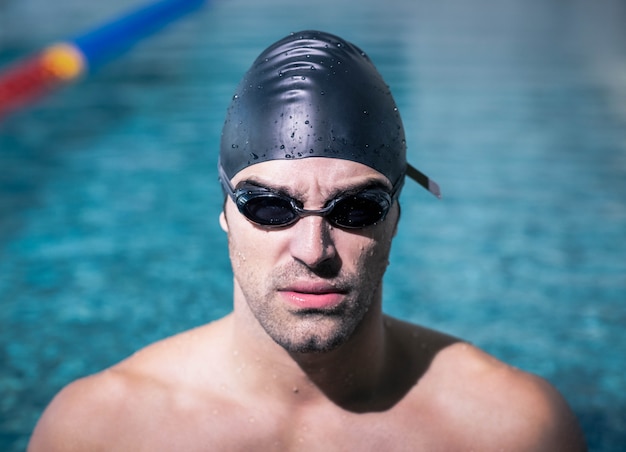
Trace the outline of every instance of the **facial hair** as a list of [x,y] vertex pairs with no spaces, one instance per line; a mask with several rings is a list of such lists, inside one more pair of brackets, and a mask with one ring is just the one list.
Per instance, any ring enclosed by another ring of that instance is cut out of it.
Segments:
[[320,280],[319,276],[306,267],[294,262],[279,268],[274,272],[268,284],[264,285],[249,284],[241,287],[249,307],[259,323],[268,335],[279,345],[291,353],[321,353],[335,349],[350,339],[375,301],[380,303],[381,283],[386,265],[374,265],[368,260],[370,267],[367,271],[363,265],[357,267],[354,273],[348,274],[343,273],[330,279],[324,278],[322,280],[344,294],[344,299],[339,305],[329,309],[302,309],[290,308],[279,298],[278,291],[299,280]]

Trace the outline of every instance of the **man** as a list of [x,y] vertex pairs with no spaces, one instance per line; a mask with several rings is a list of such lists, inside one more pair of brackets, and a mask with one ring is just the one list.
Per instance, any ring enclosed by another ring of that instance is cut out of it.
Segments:
[[244,77],[229,108],[222,135],[219,172],[226,199],[219,223],[227,234],[234,276],[234,309],[230,316],[152,345],[110,369],[71,384],[60,393],[44,413],[29,444],[32,451],[164,450],[353,451],[385,450],[396,451],[574,451],[586,449],[576,421],[563,398],[545,381],[506,365],[456,338],[382,314],[382,280],[400,213],[398,197],[407,173],[438,196],[438,186],[406,162],[403,125],[390,91],[366,55],[354,45],[328,34],[308,31],[286,37],[263,52]]

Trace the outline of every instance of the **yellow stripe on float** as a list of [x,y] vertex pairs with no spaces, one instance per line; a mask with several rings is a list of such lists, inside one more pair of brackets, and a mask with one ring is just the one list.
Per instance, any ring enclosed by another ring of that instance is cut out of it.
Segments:
[[59,43],[51,46],[44,50],[41,61],[43,66],[57,78],[64,81],[70,81],[80,76],[86,70],[86,62],[81,52],[74,45],[63,43]]

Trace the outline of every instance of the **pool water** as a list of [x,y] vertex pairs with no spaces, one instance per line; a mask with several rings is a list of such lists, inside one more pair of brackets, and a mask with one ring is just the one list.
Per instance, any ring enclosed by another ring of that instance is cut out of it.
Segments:
[[[223,116],[238,80],[262,48],[290,32],[313,27],[335,33],[358,44],[370,55],[389,84],[403,114],[411,161],[441,184],[444,196],[440,202],[410,182],[402,193],[402,219],[385,282],[385,302],[388,313],[463,337],[505,361],[548,378],[566,397],[581,421],[592,451],[616,451],[626,445],[626,309],[626,29],[623,25],[626,8],[619,0],[599,2],[543,0],[348,1],[218,0],[142,43],[95,74],[0,122],[0,451],[22,451],[40,413],[56,392],[71,380],[107,367],[152,341],[220,317],[230,310],[232,280],[224,236],[217,221],[222,202],[215,164]],[[0,0],[0,66],[12,62],[54,41],[73,36],[143,2],[132,0],[85,2],[78,0]]]

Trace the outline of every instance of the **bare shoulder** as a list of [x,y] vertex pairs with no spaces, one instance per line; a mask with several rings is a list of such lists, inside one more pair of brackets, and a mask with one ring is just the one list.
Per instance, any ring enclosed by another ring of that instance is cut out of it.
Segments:
[[98,374],[75,381],[59,392],[44,412],[33,433],[29,446],[29,451],[44,451],[103,450],[106,443],[106,438],[113,438],[116,432],[116,424],[122,419],[124,407],[129,405],[124,403],[128,396],[133,393],[133,383],[125,374],[112,370],[107,370]]
[[488,450],[499,444],[505,450],[562,451],[581,451],[587,449],[577,421],[567,403],[557,390],[545,380],[537,376],[509,366],[477,348],[466,343],[459,342],[443,349],[438,353],[425,377],[437,389],[437,405],[451,421],[463,425],[471,426],[473,441],[488,447],[477,449]]
[[[204,377],[211,374],[211,368],[197,364],[204,361],[196,359],[206,335],[212,335],[210,328],[189,331],[149,346],[116,365],[97,374],[77,380],[58,393],[43,413],[33,433],[29,446],[29,451],[111,450],[113,444],[120,446],[136,443],[136,435],[145,435],[156,438],[163,434],[162,425],[191,424],[190,420],[198,417],[197,408],[204,397],[203,407],[208,407],[214,399]],[[206,385],[200,390],[199,379],[203,379]],[[210,354],[205,345],[203,350],[206,356]]]

